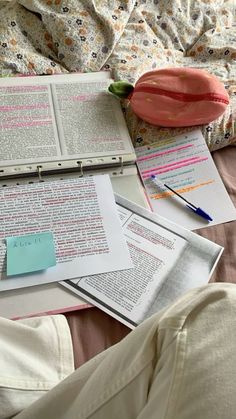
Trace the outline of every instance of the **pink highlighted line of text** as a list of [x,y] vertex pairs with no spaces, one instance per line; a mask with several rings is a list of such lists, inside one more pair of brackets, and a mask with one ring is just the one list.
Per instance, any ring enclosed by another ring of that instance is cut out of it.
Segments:
[[168,150],[162,152],[156,153],[151,154],[147,156],[139,157],[138,156],[137,161],[143,161],[147,160],[160,156],[167,154],[168,154],[185,149],[191,147],[193,147],[193,144],[187,144],[187,145]]
[[[168,168],[168,169],[153,171],[152,170],[152,174],[158,175],[161,174],[171,171],[176,170],[183,167],[200,163],[204,161],[208,160],[207,156],[206,158],[202,158],[197,160],[193,162],[190,162],[178,165],[178,166]],[[142,175],[143,179],[149,178],[150,177],[150,173],[148,176],[148,174],[146,175]]]

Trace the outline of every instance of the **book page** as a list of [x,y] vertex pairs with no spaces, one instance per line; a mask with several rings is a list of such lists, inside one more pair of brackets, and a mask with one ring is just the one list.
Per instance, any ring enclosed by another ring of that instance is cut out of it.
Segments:
[[0,164],[5,165],[16,162],[18,163],[26,161],[36,162],[42,160],[46,161],[59,158],[61,154],[53,107],[50,85],[43,84],[39,85],[28,85],[23,83],[22,85],[0,87]]
[[126,127],[118,99],[108,92],[108,87],[112,80],[102,82],[60,83],[52,85],[55,110],[61,142],[63,155],[73,156],[78,155],[82,158],[86,158],[98,156],[121,155],[128,153],[132,153],[133,149],[127,127]]
[[[114,198],[110,180],[108,175],[54,181],[9,187],[0,189],[0,221],[1,225],[0,236],[0,291],[52,282],[70,278],[120,269],[128,269],[133,267],[116,210]],[[56,254],[56,265],[45,270],[26,275],[6,277],[6,238],[49,231],[53,234]]]
[[[0,79],[0,167],[20,165],[34,163],[53,162],[78,159],[96,159],[96,165],[103,166],[105,161],[102,157],[111,159],[107,162],[111,165],[117,162],[112,160],[113,155],[132,162],[136,159],[133,147],[120,105],[120,101],[108,92],[108,86],[112,81],[109,72],[97,72],[99,73],[71,74],[38,77],[19,77]],[[26,168],[26,173],[30,172],[31,167]],[[91,165],[93,161],[87,160],[87,164]]]
[[89,276],[76,280],[61,283],[88,301],[102,309],[130,327],[134,327],[152,314],[171,302],[184,291],[208,282],[212,269],[222,251],[221,247],[173,224],[164,219],[155,216],[124,200],[118,201],[124,205],[118,205],[118,209],[131,256],[134,266],[133,270]]

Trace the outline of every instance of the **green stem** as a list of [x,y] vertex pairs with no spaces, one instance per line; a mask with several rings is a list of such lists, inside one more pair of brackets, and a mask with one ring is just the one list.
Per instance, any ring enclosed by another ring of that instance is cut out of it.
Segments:
[[109,91],[110,92],[119,98],[124,99],[128,97],[132,92],[134,88],[130,83],[123,81],[116,81],[118,82],[113,82],[109,87],[108,89]]

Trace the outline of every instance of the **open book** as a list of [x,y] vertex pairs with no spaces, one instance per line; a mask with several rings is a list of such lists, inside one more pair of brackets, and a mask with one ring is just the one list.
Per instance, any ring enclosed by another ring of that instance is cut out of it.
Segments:
[[207,283],[223,251],[222,247],[192,232],[142,208],[117,195],[116,199],[118,211],[133,263],[134,269],[89,276],[74,280],[62,281],[61,285],[73,291],[78,295],[117,319],[129,327],[133,328],[151,315],[170,304],[188,290],[203,285]]
[[103,167],[119,167],[131,164],[135,161],[135,153],[123,117],[119,102],[106,91],[112,80],[109,77],[109,73],[104,73],[79,74],[1,79],[0,83],[1,111],[1,137],[0,164],[3,171],[1,176],[19,175],[23,174],[32,175],[40,169],[41,174],[50,172],[54,170],[66,170],[76,169],[81,171]]
[[80,176],[84,174],[109,173],[113,178],[114,187],[117,192],[126,195],[131,193],[131,199],[145,206],[145,197],[135,164],[136,156],[123,115],[119,101],[108,92],[108,87],[112,80],[109,72],[97,72],[99,73],[69,74],[50,76],[21,77],[0,79],[0,179],[1,185],[32,182],[38,179],[42,180],[57,176]]

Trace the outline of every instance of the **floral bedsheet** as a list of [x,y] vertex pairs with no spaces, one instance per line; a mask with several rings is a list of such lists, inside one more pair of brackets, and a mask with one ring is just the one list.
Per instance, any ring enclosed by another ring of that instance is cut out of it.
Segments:
[[[211,151],[221,148],[236,141],[236,35],[235,0],[69,0],[0,0],[0,72],[2,76],[11,75],[18,73],[38,75],[71,72],[86,72],[104,70],[112,70],[115,80],[126,80],[133,83],[145,72],[158,68],[180,66],[203,68],[216,75],[222,80],[230,95],[230,104],[222,117],[210,124],[200,127]],[[157,141],[157,139],[184,132],[186,128],[171,129],[152,126],[137,118],[132,112],[128,103],[124,103],[123,107],[134,145],[138,146]]]

